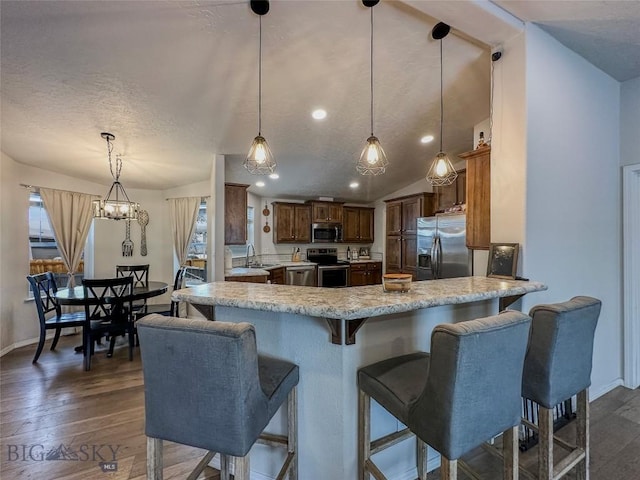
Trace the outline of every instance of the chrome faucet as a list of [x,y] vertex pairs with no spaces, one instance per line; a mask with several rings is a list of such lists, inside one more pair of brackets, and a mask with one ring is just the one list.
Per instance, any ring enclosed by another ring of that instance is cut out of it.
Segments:
[[[248,244],[247,245],[246,254],[245,267],[249,267],[250,265],[255,264],[255,255],[256,257],[254,245],[250,243]],[[251,257],[251,262],[250,259],[250,251],[252,252]]]

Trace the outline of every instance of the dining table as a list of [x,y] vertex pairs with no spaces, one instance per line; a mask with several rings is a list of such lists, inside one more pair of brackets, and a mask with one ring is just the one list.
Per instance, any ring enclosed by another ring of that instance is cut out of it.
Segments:
[[[55,297],[60,305],[79,306],[90,305],[98,303],[99,298],[91,298],[87,299],[84,294],[82,285],[69,288],[60,289],[56,292]],[[164,294],[168,289],[168,284],[160,281],[149,281],[146,286],[135,286],[130,297],[132,301],[147,299]],[[125,297],[125,300],[129,301],[129,297]]]
[[[66,288],[60,289],[55,293],[55,297],[60,305],[77,306],[94,305],[98,303],[100,299],[94,297],[86,298],[82,284],[73,288]],[[142,285],[135,286],[130,297],[131,301],[147,299],[164,294],[168,289],[168,283],[159,281],[149,281],[146,286]],[[74,348],[77,354],[83,351],[83,347],[81,345]],[[129,301],[129,296],[124,298]]]

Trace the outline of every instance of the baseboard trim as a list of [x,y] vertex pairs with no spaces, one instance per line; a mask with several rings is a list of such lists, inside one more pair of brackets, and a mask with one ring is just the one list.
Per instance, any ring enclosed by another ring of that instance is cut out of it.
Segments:
[[619,386],[623,386],[624,382],[622,378],[618,378],[610,383],[597,389],[589,388],[589,402],[592,402]]
[[[37,344],[39,341],[39,337],[32,338],[16,342],[0,350],[0,358],[7,354],[16,349],[33,344]],[[46,335],[46,340],[50,340],[54,337],[55,333],[53,330],[49,330]],[[74,331],[66,333],[63,329],[62,336],[72,335],[77,333],[74,328]]]

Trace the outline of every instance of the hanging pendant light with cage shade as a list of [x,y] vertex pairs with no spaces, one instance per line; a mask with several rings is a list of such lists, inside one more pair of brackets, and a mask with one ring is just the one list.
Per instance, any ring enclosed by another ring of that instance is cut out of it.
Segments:
[[270,148],[261,131],[262,81],[262,16],[266,14],[269,10],[269,2],[266,0],[252,0],[250,4],[252,11],[259,16],[259,75],[258,98],[258,134],[254,139],[244,163],[244,167],[252,174],[263,175],[267,175],[273,173],[277,165]]
[[456,179],[458,175],[449,158],[443,149],[443,78],[443,54],[442,39],[450,32],[450,27],[446,24],[440,22],[432,29],[432,38],[440,41],[440,147],[439,151],[433,160],[426,176],[426,180],[433,186],[442,186],[451,185]]
[[363,5],[370,8],[371,21],[370,40],[370,104],[371,134],[367,139],[367,143],[362,152],[356,166],[356,170],[363,175],[379,175],[385,173],[388,162],[387,158],[378,138],[373,133],[374,116],[373,71],[373,8],[380,0],[362,0]]

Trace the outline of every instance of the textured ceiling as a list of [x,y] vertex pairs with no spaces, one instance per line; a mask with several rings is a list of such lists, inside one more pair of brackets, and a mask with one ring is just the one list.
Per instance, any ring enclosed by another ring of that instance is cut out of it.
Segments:
[[[250,184],[258,179],[244,172],[241,163],[257,130],[258,91],[258,17],[249,10],[248,1],[0,1],[1,149],[16,161],[108,185],[111,181],[102,130],[116,135],[114,152],[124,154],[122,181],[126,188],[164,189],[208,179],[215,154],[227,155],[227,179]],[[496,26],[483,19],[484,38],[467,19],[490,17],[479,9],[498,8],[487,2],[383,1],[375,7],[374,67],[375,131],[391,162],[385,176],[361,177],[353,167],[370,133],[369,102],[369,10],[358,0],[324,1],[272,1],[270,12],[263,19],[263,103],[262,130],[278,162],[279,180],[265,179],[267,186],[250,190],[269,197],[333,197],[340,200],[370,202],[424,177],[428,162],[438,151],[438,141],[423,146],[418,139],[425,134],[439,135],[439,47],[428,35],[436,21],[446,20],[458,29],[444,39],[444,148],[452,157],[473,147],[473,125],[489,117],[490,67],[488,44],[496,45]],[[581,18],[564,4],[615,4],[639,2],[496,2],[524,20],[538,21],[562,41],[561,35],[550,30],[559,17],[541,17],[545,11],[569,16],[575,28]],[[309,115],[316,106],[326,108],[329,117],[319,123]],[[632,6],[619,19],[626,28],[625,17],[638,24]],[[457,8],[460,24],[447,17]],[[347,188],[351,181],[361,182],[358,190]],[[637,64],[637,49],[626,63]],[[635,45],[634,37],[621,43]],[[462,33],[465,22],[470,31]]]
[[[256,178],[244,173],[240,165],[257,131],[258,49],[258,18],[245,2],[171,1],[104,1],[100,2],[36,1],[1,1],[2,150],[17,161],[109,185],[111,179],[106,158],[106,146],[99,133],[106,130],[116,135],[114,152],[125,155],[121,181],[128,188],[166,188],[208,179],[214,154],[230,154],[229,179],[241,182],[255,182]],[[375,8],[374,67],[375,89],[375,130],[391,162],[386,175],[377,178],[361,177],[353,168],[370,132],[369,105],[369,10],[358,1],[272,1],[270,12],[263,19],[263,131],[278,162],[279,181],[266,179],[265,195],[320,196],[369,201],[425,177],[427,160],[437,153],[437,141],[425,146],[418,141],[423,134],[437,135],[439,122],[439,47],[428,35],[436,20],[397,2],[382,2]],[[450,34],[444,41],[445,148],[452,156],[472,148],[473,125],[489,115],[489,50]],[[311,109],[322,106],[329,114],[321,123],[311,118]],[[347,187],[354,179],[362,184],[356,192]]]
[[493,0],[496,4],[522,20],[535,23],[559,41],[617,80],[623,82],[640,76],[640,0],[609,0],[605,1],[589,0]]

